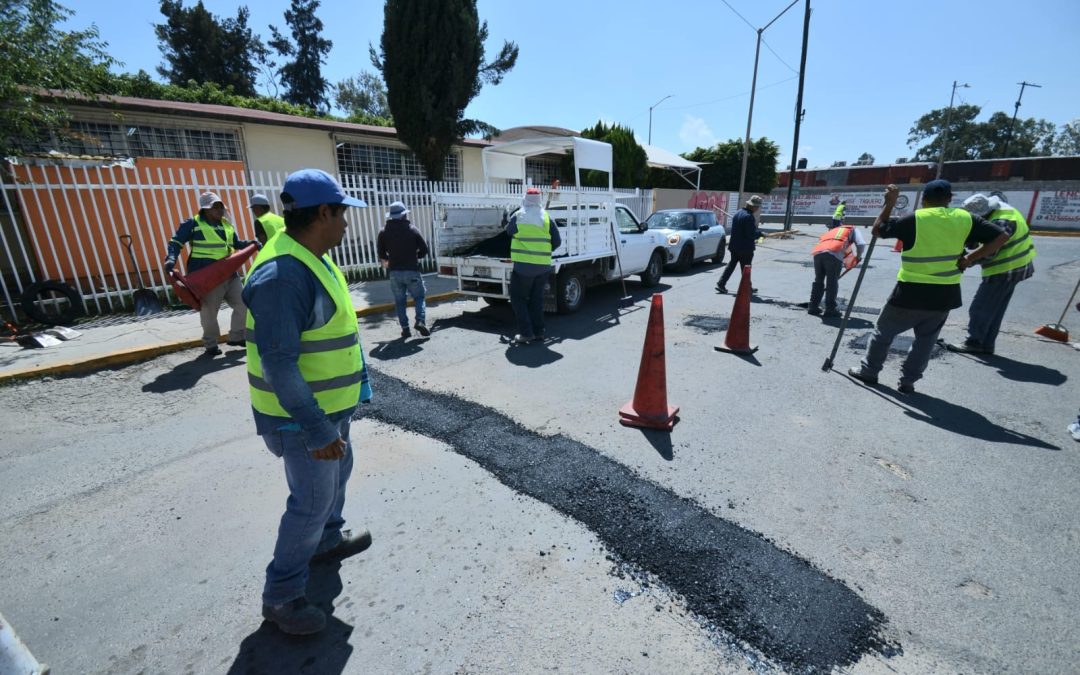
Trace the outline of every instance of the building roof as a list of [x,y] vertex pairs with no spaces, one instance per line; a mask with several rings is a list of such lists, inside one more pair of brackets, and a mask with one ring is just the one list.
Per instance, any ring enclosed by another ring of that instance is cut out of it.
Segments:
[[[71,103],[79,103],[140,112],[190,117],[195,116],[226,121],[317,129],[335,132],[381,136],[397,139],[396,128],[344,122],[325,118],[316,118],[222,105],[150,99],[123,96],[103,95],[88,97],[77,93],[57,90],[46,90],[45,95],[51,98]],[[456,144],[477,147],[487,147],[492,143],[479,139],[462,139]]]
[[532,139],[544,137],[562,137],[581,136],[578,131],[552,126],[529,125],[527,126],[520,126],[502,130],[499,135],[493,139],[493,143],[497,144],[511,142],[524,139]]

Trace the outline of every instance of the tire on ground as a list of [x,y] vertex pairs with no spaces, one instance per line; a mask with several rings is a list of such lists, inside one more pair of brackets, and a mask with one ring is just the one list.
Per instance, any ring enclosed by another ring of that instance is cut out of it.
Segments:
[[717,253],[713,256],[712,261],[716,264],[721,264],[724,262],[726,250],[726,237],[723,237],[718,244]]
[[[85,313],[82,298],[76,289],[59,280],[48,280],[35,283],[27,287],[20,296],[20,301],[23,311],[33,320],[46,325],[72,325],[76,319]],[[39,303],[43,300],[56,300],[62,303],[66,300],[66,306],[61,305],[62,308],[52,310]]]

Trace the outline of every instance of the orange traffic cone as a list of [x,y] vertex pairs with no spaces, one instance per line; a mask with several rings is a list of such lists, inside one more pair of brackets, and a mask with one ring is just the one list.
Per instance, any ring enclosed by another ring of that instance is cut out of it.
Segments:
[[661,294],[653,294],[651,307],[635,391],[633,399],[619,410],[620,423],[626,426],[655,429],[671,430],[674,426],[679,409],[667,405],[665,354],[663,320],[663,302]]
[[751,284],[751,266],[747,265],[742,268],[743,275],[737,293],[726,335],[724,346],[713,347],[718,351],[739,354],[751,354],[757,351],[758,347],[749,345],[749,331]]
[[174,269],[171,274],[171,282],[174,290],[184,303],[197,310],[201,308],[201,300],[211,291],[226,280],[242,267],[244,263],[258,251],[258,246],[252,244],[232,254],[226,258],[215,262],[185,276],[181,275]]

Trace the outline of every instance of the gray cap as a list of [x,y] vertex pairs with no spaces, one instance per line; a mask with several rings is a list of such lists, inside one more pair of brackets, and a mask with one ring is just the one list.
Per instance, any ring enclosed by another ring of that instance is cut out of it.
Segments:
[[389,210],[386,215],[387,219],[397,220],[402,218],[410,212],[406,207],[402,201],[395,201],[389,206]]
[[984,195],[980,193],[976,193],[965,199],[961,205],[962,208],[973,214],[981,216],[989,213],[992,209],[988,198]]
[[198,198],[198,203],[200,210],[205,209],[212,208],[215,203],[223,203],[221,197],[216,193],[208,191],[200,194]]
[[255,194],[250,198],[249,207],[260,206],[264,206],[268,207],[271,205],[269,199],[265,195],[259,194]]

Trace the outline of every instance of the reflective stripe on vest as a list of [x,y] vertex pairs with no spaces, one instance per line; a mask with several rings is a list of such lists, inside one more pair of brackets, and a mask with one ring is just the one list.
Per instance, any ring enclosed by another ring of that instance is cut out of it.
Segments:
[[268,212],[256,218],[262,225],[268,241],[280,232],[285,230],[285,224],[284,219],[280,216],[271,212]]
[[235,232],[233,226],[226,220],[222,218],[221,223],[225,233],[225,239],[221,238],[214,227],[205,221],[199,214],[193,217],[195,224],[195,230],[202,234],[203,240],[191,238],[191,258],[218,260],[226,258],[229,254],[230,249],[235,243]]
[[[319,281],[333,300],[336,310],[325,326],[301,332],[298,366],[303,379],[311,389],[320,408],[328,414],[354,408],[359,402],[363,364],[363,357],[360,349],[357,319],[345,278],[327,255],[320,260],[284,232],[270,239],[255,259],[251,272],[276,257],[288,255],[300,260]],[[249,389],[253,408],[260,413],[277,417],[290,418],[289,414],[281,405],[274,392],[272,384],[264,378],[256,339],[257,329],[253,314],[249,311],[246,323],[247,354]]]
[[964,252],[964,245],[972,229],[972,215],[963,209],[943,207],[917,209],[915,243],[912,248],[902,253],[900,270],[897,277],[899,281],[907,282],[946,285],[960,283],[962,272],[955,263]]
[[828,231],[819,238],[819,241],[811,251],[812,256],[825,252],[840,254],[851,245],[850,241],[852,228],[847,226],[841,226]]
[[550,265],[552,252],[550,230],[551,223],[549,213],[543,211],[543,224],[535,224],[516,222],[517,230],[511,241],[511,261],[541,265]]
[[1023,267],[1033,261],[1036,256],[1036,251],[1030,236],[1029,227],[1021,213],[1017,210],[1012,208],[1003,210],[995,210],[986,220],[1007,220],[1015,223],[1015,230],[1010,238],[994,256],[985,259],[979,263],[982,267],[982,275],[986,277],[1004,273],[1017,268]]

